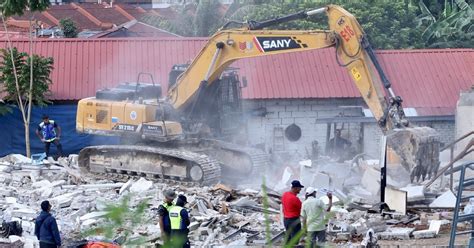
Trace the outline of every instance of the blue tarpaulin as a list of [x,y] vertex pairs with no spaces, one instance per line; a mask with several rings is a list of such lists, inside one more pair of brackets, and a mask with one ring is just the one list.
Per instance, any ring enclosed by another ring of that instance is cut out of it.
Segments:
[[[62,129],[61,142],[65,154],[77,154],[83,147],[93,145],[117,144],[119,140],[118,137],[101,136],[77,133],[75,129],[76,121],[76,113],[77,105],[73,104],[64,105],[60,104],[41,108],[39,107],[33,107],[30,128],[31,152],[32,154],[44,152],[44,145],[34,133],[41,121],[43,114],[47,114],[51,120],[55,120]],[[13,153],[26,154],[25,145],[24,126],[20,110],[15,108],[12,113],[0,117],[0,147],[0,156],[4,156]],[[51,154],[56,154],[56,147],[51,144]]]

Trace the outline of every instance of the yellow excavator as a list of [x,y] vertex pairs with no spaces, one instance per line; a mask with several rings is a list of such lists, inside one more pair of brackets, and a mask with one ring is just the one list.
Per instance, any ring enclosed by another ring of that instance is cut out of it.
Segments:
[[[77,115],[77,132],[122,137],[123,144],[86,147],[79,154],[80,167],[92,173],[106,174],[139,175],[161,180],[195,184],[214,184],[224,176],[248,178],[257,173],[267,165],[268,157],[263,151],[245,146],[243,142],[224,140],[225,119],[222,115],[232,116],[234,110],[240,109],[240,92],[241,84],[235,68],[228,68],[231,63],[239,59],[333,47],[338,64],[346,69],[381,128],[388,137],[388,143],[398,156],[403,166],[411,172],[412,180],[428,177],[436,172],[439,164],[439,147],[434,129],[411,127],[404,114],[401,97],[395,94],[379,63],[366,35],[353,15],[336,4],[261,22],[251,21],[239,24],[238,28],[228,28],[236,22],[227,24],[211,37],[191,64],[175,65],[170,73],[168,94],[160,99],[161,87],[156,84],[139,84],[140,76],[136,83],[121,84],[117,88],[98,91],[96,97],[79,100]],[[274,25],[325,13],[329,21],[329,30],[270,30],[265,28]],[[241,125],[243,119],[237,114],[232,122]]]

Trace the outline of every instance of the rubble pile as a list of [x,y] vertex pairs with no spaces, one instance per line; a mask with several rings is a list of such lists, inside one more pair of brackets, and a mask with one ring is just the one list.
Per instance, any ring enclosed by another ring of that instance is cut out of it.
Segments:
[[[144,178],[129,179],[125,182],[118,182],[82,174],[77,167],[77,156],[72,155],[67,158],[62,158],[58,161],[45,161],[40,165],[34,165],[33,161],[20,155],[11,155],[1,159],[0,164],[0,217],[3,222],[19,221],[23,230],[21,237],[12,235],[0,239],[0,244],[8,244],[13,247],[20,242],[25,247],[38,247],[38,242],[34,234],[34,219],[39,214],[41,201],[48,199],[53,206],[53,214],[57,220],[61,235],[67,239],[77,240],[81,238],[81,233],[90,229],[101,222],[107,213],[105,209],[109,203],[117,203],[126,196],[130,196],[130,207],[133,208],[146,199],[149,207],[145,214],[146,222],[136,229],[132,236],[142,236],[151,241],[158,240],[161,234],[158,225],[158,219],[157,208],[164,198],[162,194],[164,189],[172,189],[187,196],[188,200],[191,219],[189,240],[198,247],[212,245],[265,243],[264,223],[268,221],[277,240],[282,237],[283,227],[279,225],[279,194],[270,191],[268,201],[271,206],[264,208],[262,202],[263,193],[259,190],[245,189],[240,190],[232,189],[222,184],[218,184],[212,187],[196,187],[176,186],[153,182]],[[268,220],[265,220],[264,212],[268,212]]]
[[[318,194],[327,204],[328,198],[324,196],[327,191],[333,192],[333,207],[327,231],[329,240],[334,243],[367,245],[378,240],[401,240],[435,238],[442,232],[448,233],[452,212],[445,210],[453,207],[454,195],[449,189],[438,192],[429,191],[422,186],[407,185],[399,180],[389,178],[389,184],[399,186],[398,190],[406,191],[407,205],[411,210],[404,213],[391,210],[385,205],[377,205],[376,197],[379,192],[379,172],[365,160],[365,166],[353,166],[345,164],[329,164],[313,167],[306,162],[300,164],[300,176],[294,174],[294,169],[283,168],[277,180],[270,181],[266,186],[256,185],[252,187],[243,185],[232,187],[225,184],[203,187],[192,187],[175,184],[165,184],[138,177],[117,180],[82,173],[77,166],[77,154],[55,161],[49,159],[39,163],[20,155],[10,155],[0,159],[0,217],[3,222],[0,232],[0,247],[38,247],[38,242],[34,234],[34,218],[39,214],[40,204],[43,200],[49,200],[53,206],[53,214],[56,218],[63,238],[67,241],[76,241],[86,237],[85,233],[104,223],[111,203],[119,204],[125,198],[129,199],[129,208],[134,209],[142,203],[146,202],[145,221],[132,230],[131,237],[143,237],[150,245],[160,241],[157,208],[164,198],[162,190],[171,189],[187,197],[191,220],[189,239],[195,247],[216,246],[224,246],[266,245],[269,238],[273,244],[282,242],[284,232],[280,212],[280,201],[281,193],[288,189],[289,181],[300,177],[304,185],[319,188]],[[22,230],[22,234],[15,233],[4,226],[16,222]],[[425,212],[418,210],[417,205],[437,209]],[[93,239],[103,239],[103,237],[86,236]],[[349,166],[350,170],[340,167]]]

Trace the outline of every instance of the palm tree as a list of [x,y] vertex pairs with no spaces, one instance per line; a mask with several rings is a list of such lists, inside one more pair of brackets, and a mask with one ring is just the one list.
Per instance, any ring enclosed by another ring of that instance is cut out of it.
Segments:
[[437,17],[431,12],[422,1],[419,2],[420,8],[422,14],[418,17],[419,26],[426,26],[422,34],[422,38],[429,47],[474,47],[472,41],[474,37],[474,12],[472,7],[464,0],[455,0],[450,2],[446,0],[443,12]]

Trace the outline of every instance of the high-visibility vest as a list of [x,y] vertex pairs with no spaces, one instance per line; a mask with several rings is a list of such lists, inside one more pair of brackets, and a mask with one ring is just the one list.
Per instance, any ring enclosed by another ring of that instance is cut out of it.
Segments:
[[169,210],[169,214],[171,225],[171,230],[179,230],[186,229],[181,226],[182,223],[181,210],[185,208],[178,206],[172,206]]
[[174,203],[173,203],[169,205],[168,203],[164,202],[161,204],[159,205],[162,205],[169,213],[170,209],[174,206]]

